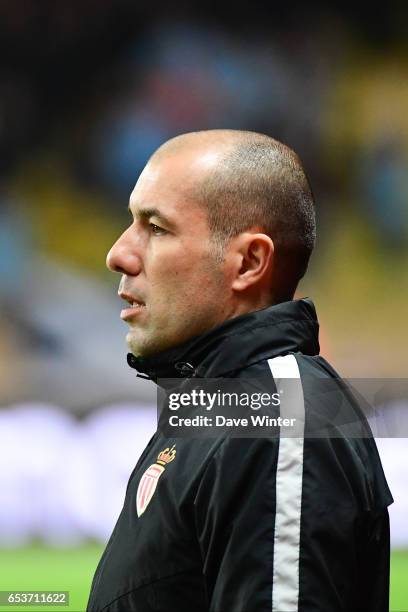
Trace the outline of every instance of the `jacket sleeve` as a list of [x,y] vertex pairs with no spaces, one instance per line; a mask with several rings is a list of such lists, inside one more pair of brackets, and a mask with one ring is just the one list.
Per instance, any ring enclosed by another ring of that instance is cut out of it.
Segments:
[[223,443],[211,460],[201,481],[195,500],[195,520],[204,569],[204,574],[210,611],[257,612],[271,610],[271,602],[273,567],[273,551],[275,512],[275,485],[278,439],[248,439],[230,438]]
[[328,612],[346,612],[363,609],[370,600],[370,611],[381,612],[388,610],[389,536],[387,508],[367,509],[357,496],[365,490],[364,473],[351,463],[348,446],[344,441],[310,440],[305,446],[305,455],[301,473],[299,505],[293,510],[293,474],[299,467],[293,457],[291,445],[283,479],[281,472],[281,450],[285,451],[285,439],[247,439],[229,438],[221,445],[210,461],[201,480],[195,499],[196,530],[202,557],[209,612]]
[[385,508],[372,515],[366,524],[367,536],[364,540],[364,549],[363,554],[364,562],[360,564],[359,581],[360,609],[366,609],[372,612],[388,612],[389,608],[389,587],[390,565],[390,539],[389,516],[388,509]]

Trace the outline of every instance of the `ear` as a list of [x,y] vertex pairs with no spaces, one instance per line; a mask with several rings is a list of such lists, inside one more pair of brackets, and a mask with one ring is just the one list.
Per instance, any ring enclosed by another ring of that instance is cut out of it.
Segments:
[[260,288],[266,285],[270,285],[273,260],[274,250],[274,245],[272,239],[264,233],[255,233],[248,232],[241,234],[238,238],[239,242],[236,245],[236,258],[237,266],[235,276],[233,280],[232,287],[235,291],[243,291],[256,285],[259,284]]

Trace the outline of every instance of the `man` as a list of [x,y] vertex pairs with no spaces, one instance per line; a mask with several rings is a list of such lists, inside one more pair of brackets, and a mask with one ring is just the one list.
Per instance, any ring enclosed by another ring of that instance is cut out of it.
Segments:
[[[298,428],[294,437],[284,435],[243,438],[222,434],[211,438],[172,437],[159,428],[148,444],[130,478],[123,509],[96,572],[87,610],[197,612],[388,611],[389,531],[387,506],[392,502],[374,442],[363,417],[329,365],[319,356],[318,325],[312,302],[292,298],[307,265],[315,240],[314,200],[300,161],[292,150],[265,135],[229,130],[215,130],[182,135],[164,144],[149,160],[129,200],[132,222],[107,255],[108,268],[122,275],[118,294],[128,303],[120,315],[128,325],[129,365],[154,380],[179,378],[184,380],[228,378],[236,381],[269,377],[271,391],[277,389],[277,381],[294,380]],[[339,397],[357,423],[361,436],[347,436],[332,423]],[[307,434],[316,421],[336,434],[318,437]],[[315,386],[319,380],[334,382],[340,391],[326,395]],[[280,416],[289,415],[293,406],[281,397]]]

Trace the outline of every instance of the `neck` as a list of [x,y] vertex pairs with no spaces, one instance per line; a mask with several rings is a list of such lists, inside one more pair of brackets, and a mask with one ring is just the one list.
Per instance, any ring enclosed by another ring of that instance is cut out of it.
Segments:
[[235,314],[218,326],[199,336],[194,337],[181,344],[151,356],[143,358],[128,354],[128,362],[131,367],[155,380],[159,379],[196,376],[201,377],[218,377],[236,370],[249,363],[249,359],[256,361],[292,351],[315,355],[319,353],[318,336],[318,324],[313,304],[307,298],[283,303],[254,312],[244,313],[240,316]]
[[231,305],[227,315],[224,320],[234,318],[241,315],[261,310],[268,307],[273,305],[273,301],[271,299],[270,293],[267,295],[259,295],[255,296],[253,295],[239,296],[239,300],[234,301]]

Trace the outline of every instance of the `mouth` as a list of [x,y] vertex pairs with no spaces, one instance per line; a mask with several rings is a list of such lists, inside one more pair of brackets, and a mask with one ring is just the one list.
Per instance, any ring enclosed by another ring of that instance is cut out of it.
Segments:
[[131,320],[136,316],[140,314],[146,308],[146,304],[142,301],[128,294],[120,293],[119,296],[129,304],[126,308],[122,309],[120,314],[120,318],[125,321]]

